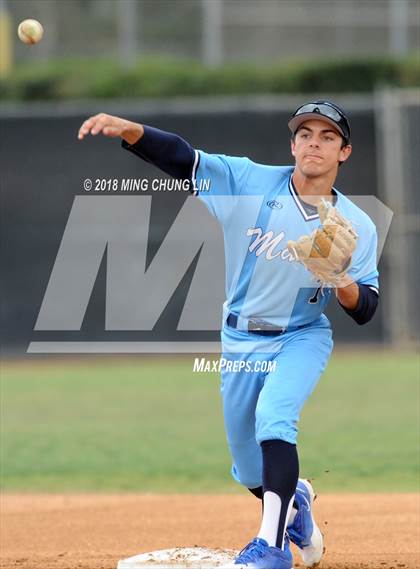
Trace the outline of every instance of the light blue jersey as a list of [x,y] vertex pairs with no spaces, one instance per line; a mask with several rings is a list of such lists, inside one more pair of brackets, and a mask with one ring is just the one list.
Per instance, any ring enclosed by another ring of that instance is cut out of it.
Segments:
[[[280,327],[299,326],[313,322],[321,316],[331,296],[331,289],[320,290],[319,284],[308,270],[301,264],[297,263],[287,248],[287,242],[310,233],[320,225],[319,217],[313,206],[306,207],[299,198],[292,184],[293,166],[281,167],[257,164],[246,158],[232,157],[196,151],[195,183],[197,188],[210,184],[209,191],[196,191],[212,214],[216,216],[223,228],[226,263],[226,292],[227,298],[224,308],[225,317],[230,312],[241,315],[246,329],[247,319],[258,318]],[[357,245],[348,274],[358,283],[368,285],[378,291],[378,273],[376,265],[377,239],[376,228],[369,216],[336,189],[336,208],[350,221],[358,235]]]

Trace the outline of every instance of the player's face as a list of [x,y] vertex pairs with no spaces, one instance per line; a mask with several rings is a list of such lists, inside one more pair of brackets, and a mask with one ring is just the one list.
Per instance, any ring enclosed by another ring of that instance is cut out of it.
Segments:
[[306,177],[316,177],[323,176],[337,170],[339,162],[344,162],[350,155],[352,146],[348,145],[342,148],[342,137],[334,128],[324,121],[315,119],[306,121],[299,129],[295,135],[295,139],[291,144],[291,149],[292,153],[295,158],[297,167]]

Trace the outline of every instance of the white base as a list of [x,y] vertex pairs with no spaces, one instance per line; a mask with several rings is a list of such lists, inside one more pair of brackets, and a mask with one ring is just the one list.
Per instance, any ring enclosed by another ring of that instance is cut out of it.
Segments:
[[162,569],[191,569],[212,568],[233,563],[235,556],[237,552],[232,550],[212,549],[196,547],[190,548],[175,548],[151,552],[138,555],[122,560],[118,562],[117,569],[143,569],[147,568]]

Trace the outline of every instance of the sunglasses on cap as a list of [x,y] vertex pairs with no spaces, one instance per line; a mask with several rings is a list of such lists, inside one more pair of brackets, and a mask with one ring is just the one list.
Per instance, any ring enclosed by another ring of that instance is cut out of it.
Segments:
[[348,145],[350,141],[350,126],[347,118],[343,111],[334,105],[326,101],[317,101],[303,105],[298,108],[293,114],[288,124],[291,131],[295,133],[300,125],[307,120],[313,118],[324,117],[328,122],[333,123],[341,134]]

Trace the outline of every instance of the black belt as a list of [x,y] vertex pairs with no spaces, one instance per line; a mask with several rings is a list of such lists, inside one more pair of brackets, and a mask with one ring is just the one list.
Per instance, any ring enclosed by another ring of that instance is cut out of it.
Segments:
[[[260,319],[252,318],[247,320],[247,330],[249,333],[253,333],[261,335],[271,336],[284,334],[285,332],[299,329],[307,325],[305,325],[290,327],[280,327],[276,325],[272,324]],[[238,325],[238,315],[234,313],[229,313],[226,322],[228,326],[232,328],[237,329]]]

